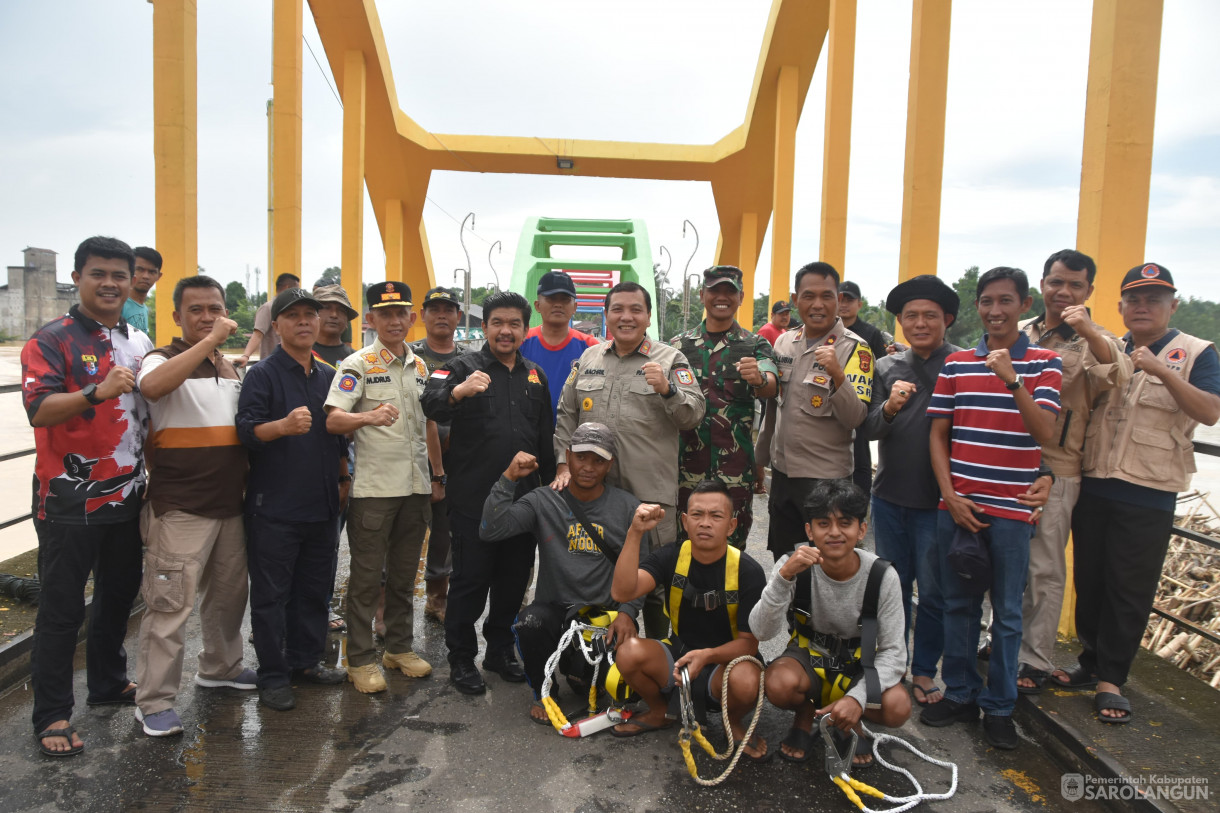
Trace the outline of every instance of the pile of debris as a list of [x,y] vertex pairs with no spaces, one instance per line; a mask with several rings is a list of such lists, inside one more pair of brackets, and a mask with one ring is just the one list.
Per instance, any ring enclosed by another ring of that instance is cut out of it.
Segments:
[[[1175,536],[1171,540],[1154,606],[1220,638],[1220,551],[1201,543]],[[1216,688],[1220,688],[1220,645],[1159,615],[1152,615],[1143,640],[1144,647]],[[1180,509],[1190,504],[1189,510],[1175,517],[1175,525],[1220,539],[1220,517],[1208,500],[1208,495],[1195,491],[1179,496]]]

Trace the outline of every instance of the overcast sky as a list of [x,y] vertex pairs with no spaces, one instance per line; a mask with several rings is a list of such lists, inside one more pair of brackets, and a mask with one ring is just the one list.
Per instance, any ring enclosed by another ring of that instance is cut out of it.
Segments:
[[[438,132],[693,143],[713,143],[743,120],[770,4],[769,0],[579,3],[570,0],[383,2],[379,6],[401,107],[425,128]],[[90,234],[113,234],[134,245],[154,242],[151,5],[140,0],[32,2],[0,2],[0,110],[6,111],[0,133],[0,265],[18,265],[26,245],[59,251],[59,277],[67,281],[76,244]],[[1011,3],[959,0],[953,7],[939,273],[953,280],[968,266],[1018,265],[1036,277],[1047,254],[1075,243],[1091,5],[1083,0]],[[271,95],[271,2],[207,0],[199,3],[199,263],[221,281],[245,280],[247,267],[266,269],[266,103]],[[488,250],[499,239],[503,250],[489,259],[506,285],[521,226],[528,215],[644,218],[655,257],[666,266],[662,245],[672,254],[671,284],[711,263],[718,230],[710,184],[436,172],[429,189],[425,218],[438,281],[450,285],[455,267],[465,266],[457,224],[468,211],[476,212],[475,235],[467,235],[476,285],[491,279]],[[1165,4],[1146,258],[1170,267],[1183,294],[1220,301],[1220,122],[1219,4],[1208,0],[1168,0]],[[859,0],[846,272],[876,301],[897,281],[911,12],[909,2]],[[305,34],[304,69],[303,276],[307,284],[340,259],[341,107],[306,3]],[[825,63],[814,76],[798,131],[793,265],[818,258]],[[384,279],[384,258],[374,216],[365,208],[364,279]],[[771,265],[768,237],[755,278],[764,285]],[[684,218],[696,225],[701,244],[681,233]]]

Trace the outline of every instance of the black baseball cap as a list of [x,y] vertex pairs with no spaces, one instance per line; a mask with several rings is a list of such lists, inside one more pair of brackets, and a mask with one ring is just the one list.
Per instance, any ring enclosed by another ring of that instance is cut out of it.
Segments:
[[542,276],[539,281],[537,291],[537,296],[549,296],[557,294],[566,294],[574,298],[576,297],[576,291],[574,283],[569,275],[562,271],[549,271]]
[[322,306],[312,293],[303,288],[290,288],[279,293],[272,302],[270,313],[273,322],[285,310],[297,304],[302,303],[310,305],[316,310],[320,310]]
[[462,306],[455,293],[444,287],[437,287],[429,290],[425,295],[421,307],[426,309],[429,304],[438,303],[449,303],[455,305],[460,310]]
[[855,282],[845,281],[839,285],[838,292],[842,295],[846,295],[851,298],[859,300],[862,296],[859,286]]
[[612,460],[616,453],[616,444],[613,431],[606,425],[595,422],[588,422],[580,425],[575,429],[570,440],[569,448],[573,453],[582,452],[592,452],[607,460]]
[[1170,271],[1157,263],[1148,263],[1133,268],[1127,272],[1123,279],[1120,292],[1125,292],[1131,289],[1156,286],[1168,288],[1170,291],[1177,292]]
[[771,307],[771,313],[775,314],[783,312],[791,312],[791,306],[787,301],[779,300]]
[[703,275],[705,288],[710,288],[718,284],[726,282],[732,284],[737,291],[743,291],[743,273],[738,267],[727,265],[717,265],[704,270]]
[[408,307],[412,306],[412,297],[410,287],[404,282],[393,280],[389,280],[383,283],[377,283],[369,286],[366,293],[367,303],[370,309],[399,305]]

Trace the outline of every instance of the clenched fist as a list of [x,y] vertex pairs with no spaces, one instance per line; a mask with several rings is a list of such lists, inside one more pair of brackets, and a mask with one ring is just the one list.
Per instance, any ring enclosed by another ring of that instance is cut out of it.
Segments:
[[491,380],[488,374],[480,370],[476,370],[464,381],[453,388],[452,392],[452,396],[455,401],[459,401],[467,397],[481,393],[487,390],[490,385]]
[[399,417],[399,411],[393,404],[387,403],[383,403],[374,409],[364,413],[363,415],[368,425],[385,427],[391,425],[396,422]]
[[538,469],[538,464],[535,456],[523,451],[519,451],[514,457],[505,471],[504,476],[508,479],[515,482],[527,476]]
[[643,503],[636,510],[631,523],[633,528],[643,534],[657,527],[665,515],[665,511],[659,505]]
[[838,384],[843,375],[843,370],[838,360],[834,346],[823,344],[815,349],[815,359]]
[[669,392],[670,383],[660,364],[651,361],[646,363],[641,367],[646,381],[658,394],[665,395]]
[[751,357],[745,357],[736,363],[736,368],[742,379],[748,384],[756,388],[762,386],[765,382],[765,378],[759,370],[757,358]]
[[1009,384],[1016,380],[1017,376],[1013,367],[1010,354],[1007,348],[990,351],[985,362],[985,366],[999,377],[1005,384]]
[[130,392],[134,389],[135,379],[134,373],[129,367],[117,366],[111,369],[102,383],[97,386],[95,393],[97,399],[108,400]]
[[213,324],[209,335],[209,339],[216,347],[220,347],[226,341],[237,331],[238,327],[236,322],[226,317],[217,317]]
[[907,403],[916,390],[915,384],[909,382],[900,380],[895,382],[891,390],[885,410],[890,416],[896,415]]
[[281,419],[281,425],[284,435],[303,435],[309,433],[312,423],[312,415],[308,406],[300,406],[291,411],[285,418]]

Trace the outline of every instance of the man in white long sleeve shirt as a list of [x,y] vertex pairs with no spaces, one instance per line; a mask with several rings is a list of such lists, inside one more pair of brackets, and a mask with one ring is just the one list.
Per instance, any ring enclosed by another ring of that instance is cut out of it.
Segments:
[[[906,666],[905,628],[899,578],[888,562],[856,547],[867,531],[868,496],[850,481],[828,480],[817,483],[804,503],[805,531],[813,545],[800,547],[777,561],[761,598],[749,615],[751,628],[761,641],[770,639],[787,629],[792,638],[789,648],[765,670],[765,692],[775,706],[796,711],[792,728],[781,745],[780,756],[801,763],[810,757],[814,718],[827,713],[833,726],[847,733],[856,727],[861,717],[888,727],[899,727],[910,717],[910,698],[900,683]],[[858,769],[872,764],[871,741],[861,737],[854,762]],[[794,610],[792,623],[785,623],[790,605]],[[864,611],[870,602],[874,610]]]

